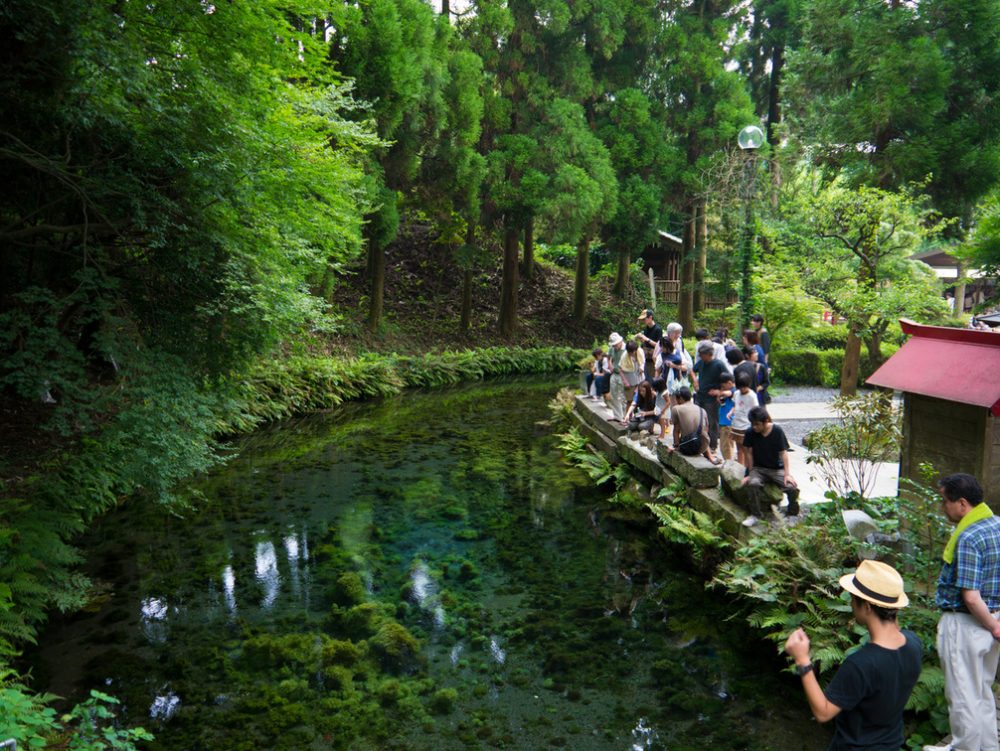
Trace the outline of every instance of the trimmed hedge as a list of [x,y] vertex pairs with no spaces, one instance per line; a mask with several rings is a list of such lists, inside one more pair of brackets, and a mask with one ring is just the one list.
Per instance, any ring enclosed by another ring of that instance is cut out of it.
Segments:
[[780,340],[790,345],[795,345],[797,349],[836,350],[843,351],[846,343],[847,333],[847,325],[824,325],[820,327],[814,327],[800,331],[797,330],[791,338],[783,336]]
[[[776,381],[791,385],[814,385],[835,388],[840,385],[840,372],[843,362],[843,344],[840,349],[782,349],[772,353],[773,377]],[[877,369],[873,365],[867,351],[863,350],[860,359],[860,384]],[[886,359],[897,351],[898,346],[883,344],[882,351]]]

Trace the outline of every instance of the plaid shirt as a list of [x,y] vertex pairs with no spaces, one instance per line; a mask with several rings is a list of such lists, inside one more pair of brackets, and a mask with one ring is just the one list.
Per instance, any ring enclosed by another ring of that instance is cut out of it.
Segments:
[[937,586],[936,603],[943,610],[966,610],[961,596],[964,589],[979,591],[984,602],[991,611],[1000,610],[1000,516],[994,516],[975,523],[962,532],[958,540],[952,564],[943,563]]

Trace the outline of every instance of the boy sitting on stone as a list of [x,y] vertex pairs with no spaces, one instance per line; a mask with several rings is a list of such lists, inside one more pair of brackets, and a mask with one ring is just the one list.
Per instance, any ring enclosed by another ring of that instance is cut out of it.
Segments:
[[747,468],[742,483],[748,490],[751,515],[743,522],[744,526],[753,527],[763,515],[761,500],[764,495],[764,486],[770,483],[778,486],[788,496],[788,505],[784,513],[789,517],[798,515],[799,511],[797,483],[791,474],[788,456],[789,444],[782,428],[774,424],[765,407],[757,406],[750,410],[749,417],[751,428],[744,436],[743,445],[746,449]]

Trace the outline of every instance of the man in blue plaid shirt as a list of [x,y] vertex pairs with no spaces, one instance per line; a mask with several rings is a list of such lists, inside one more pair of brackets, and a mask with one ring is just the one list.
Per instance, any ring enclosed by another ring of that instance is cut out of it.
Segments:
[[969,474],[953,474],[938,481],[938,490],[941,495],[943,513],[956,527],[942,555],[943,563],[937,587],[936,601],[942,612],[937,635],[937,647],[945,677],[952,740],[950,746],[924,746],[924,751],[999,751],[996,705],[992,687],[1000,660],[1000,548],[1000,520],[983,501],[983,491],[977,480]]

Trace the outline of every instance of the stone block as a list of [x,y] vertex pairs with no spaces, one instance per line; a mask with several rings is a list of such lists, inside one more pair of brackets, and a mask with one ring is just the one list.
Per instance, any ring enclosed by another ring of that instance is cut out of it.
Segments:
[[615,441],[626,432],[626,425],[617,422],[613,422],[611,410],[605,406],[603,402],[591,400],[579,394],[575,399],[574,411],[588,424],[605,435],[613,441]]
[[660,442],[657,446],[657,453],[661,464],[671,469],[693,487],[700,488],[713,488],[719,485],[719,468],[702,456],[692,457],[685,456],[676,451],[671,453],[668,449],[667,444]]
[[[723,493],[731,500],[744,509],[749,509],[748,489],[741,484],[744,476],[744,467],[737,462],[730,460],[723,463],[720,468],[721,484]],[[764,485],[765,501],[768,505],[779,505],[783,497],[781,490],[773,484]]]
[[650,478],[657,483],[662,483],[664,469],[658,459],[657,452],[638,440],[622,436],[617,441],[619,455],[624,461]]
[[586,422],[579,413],[574,412],[573,417],[577,428],[584,437],[587,438],[589,444],[604,455],[612,464],[617,464],[620,460],[618,449],[616,442],[594,427]]
[[708,515],[719,522],[720,527],[724,533],[743,542],[748,541],[753,536],[761,533],[767,526],[760,524],[752,528],[743,527],[742,522],[748,515],[745,510],[740,507],[727,497],[717,488],[691,488],[688,492],[688,501],[693,508]]

